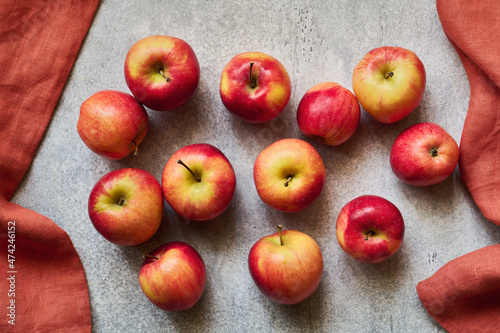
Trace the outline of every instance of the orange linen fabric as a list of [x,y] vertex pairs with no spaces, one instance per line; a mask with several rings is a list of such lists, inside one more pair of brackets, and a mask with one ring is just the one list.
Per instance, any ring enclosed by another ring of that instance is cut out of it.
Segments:
[[500,50],[500,0],[437,0],[437,8],[444,32],[458,53],[466,71],[470,84],[470,96],[469,107],[463,129],[460,145],[459,169],[464,182],[483,215],[492,222],[500,226]]
[[[495,224],[500,225],[500,41],[500,0],[437,0],[437,10],[445,33],[457,52],[467,73],[470,85],[470,102],[461,138],[459,166],[463,180],[484,216]],[[439,324],[450,332],[500,332],[500,245],[492,245],[465,255],[446,264],[432,276],[417,285],[417,291],[424,306],[429,313]]]
[[420,298],[424,306],[429,313],[440,325],[451,333],[455,332],[474,333],[500,332],[500,245],[493,245],[472,252],[453,260],[437,271],[434,275],[418,284],[417,289]]
[[[0,267],[1,271],[0,288],[1,292],[0,307],[3,311],[0,321],[0,332],[91,332],[91,323],[88,290],[83,268],[78,255],[68,235],[51,220],[35,212],[9,202],[30,164],[44,133],[98,5],[99,0],[0,0]],[[15,232],[8,233],[8,227]],[[16,306],[12,312],[12,302]]]

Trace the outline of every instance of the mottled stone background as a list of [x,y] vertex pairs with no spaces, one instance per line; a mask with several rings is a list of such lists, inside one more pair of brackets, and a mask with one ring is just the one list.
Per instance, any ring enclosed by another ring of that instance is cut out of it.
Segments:
[[[417,122],[428,121],[440,124],[459,142],[469,100],[469,84],[459,58],[443,33],[433,0],[415,1],[378,0],[366,1],[212,1],[104,0],[100,6],[31,168],[12,200],[51,218],[69,234],[83,262],[89,287],[94,332],[443,332],[419,302],[415,286],[453,258],[499,241],[500,229],[482,217],[461,180],[458,169],[444,183],[426,188],[410,187],[397,180],[390,169],[389,154],[393,140],[402,130]],[[112,169],[135,167],[150,171],[159,181],[165,163],[174,152],[185,145],[201,142],[213,144],[224,152],[234,167],[237,178],[236,196],[228,210],[214,221],[197,223],[183,220],[166,204],[161,228],[151,240],[139,246],[123,248],[109,243],[95,231],[87,215],[88,194],[97,180]],[[137,157],[129,157],[120,161],[108,161],[92,153],[79,138],[76,128],[80,104],[97,90],[112,89],[128,92],[123,73],[124,56],[135,41],[152,34],[172,35],[186,40],[197,54],[201,68],[201,82],[193,99],[176,111],[161,113],[149,110],[150,129]],[[303,94],[315,84],[332,80],[352,90],[351,76],[355,65],[371,49],[385,45],[401,46],[412,50],[422,59],[427,71],[427,87],[422,104],[404,120],[392,125],[379,124],[363,110],[360,125],[355,135],[340,147],[323,146],[303,136],[296,123],[296,109]],[[317,240],[324,254],[325,270],[319,289],[309,298],[296,306],[275,305],[260,293],[251,280],[247,266],[248,250],[260,237],[273,233],[277,224],[305,232]],[[253,162],[260,151],[276,140],[290,137],[304,139],[317,148],[327,167],[327,184],[320,198],[308,210],[293,214],[278,212],[266,206],[258,197],[253,181]],[[219,96],[219,80],[222,69],[233,56],[243,51],[261,51],[277,57],[288,70],[292,81],[292,94],[289,104],[281,116],[267,124],[251,125],[234,118],[224,109]],[[205,292],[198,304],[186,312],[168,313],[154,307],[143,294],[137,281],[143,254],[172,239],[190,243],[199,251],[207,266],[208,280]],[[337,244],[334,221],[344,204],[363,193],[383,196],[400,208],[406,223],[405,241],[399,252],[389,260],[376,265],[362,264],[348,257]]]

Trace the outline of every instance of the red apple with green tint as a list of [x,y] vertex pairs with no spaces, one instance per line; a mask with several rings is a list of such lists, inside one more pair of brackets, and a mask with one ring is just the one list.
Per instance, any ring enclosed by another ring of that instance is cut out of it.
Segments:
[[195,92],[198,86],[200,75],[200,69],[197,57],[189,44],[178,38],[160,35],[145,37],[138,41],[131,47],[126,56],[124,70],[126,82],[133,95],[144,105],[156,111],[166,111],[178,108],[189,100]]
[[321,280],[323,269],[323,258],[320,248],[314,239],[302,232],[291,230],[282,231],[279,225],[279,232],[262,238],[254,244],[249,253],[248,260],[250,275],[261,292],[272,301],[283,304],[297,304],[311,295],[317,288]]
[[179,241],[175,241],[164,244],[147,255],[139,273],[139,279],[140,285],[145,295],[155,306],[168,311],[179,311],[186,310],[194,306],[202,296],[206,283],[206,269],[203,260],[197,251],[190,245]]
[[133,152],[137,153],[139,144],[143,141],[148,129],[148,115],[144,108],[134,97],[129,94],[118,91],[110,90],[104,90],[94,94],[82,103],[77,124],[77,130],[79,135],[87,147],[97,154],[103,157],[114,160],[122,159]]
[[260,52],[246,52],[237,55],[230,60],[223,70],[220,82],[220,95],[223,103],[229,112],[250,123],[261,123],[269,121],[280,115],[286,106],[289,100],[291,92],[291,84],[289,76],[284,66],[276,58]]
[[89,217],[97,231],[110,242],[120,245],[136,245],[144,242],[152,237],[159,228],[163,215],[164,203],[160,184],[153,175],[144,170],[133,168],[126,168],[110,172],[102,177],[95,185],[89,194],[88,209]]
[[336,231],[338,242],[342,249],[351,257],[361,262],[370,263],[377,263],[385,260],[397,252],[402,243],[404,234],[404,220],[398,208],[393,204],[382,197],[370,195],[365,195],[356,198],[345,205],[342,209],[337,219],[336,227]]
[[451,175],[456,167],[459,157],[459,148],[456,142],[450,134],[437,124],[427,122],[416,124],[408,128],[397,137],[391,149],[390,158],[391,167],[395,175],[401,180],[409,185],[418,186],[430,186],[441,182]]
[[254,164],[254,181],[258,194],[263,201],[270,206],[276,209],[287,212],[297,212],[306,209],[322,192],[326,179],[326,171],[322,158],[312,145],[302,140],[296,139],[282,139],[272,144],[263,150],[258,156]]
[[423,63],[414,52],[400,47],[390,47],[386,46],[374,49],[367,53],[354,69],[352,80],[353,91],[362,107],[377,120],[384,123],[393,123],[402,119],[410,113],[419,105],[423,98],[426,82],[426,75]]
[[325,82],[316,85],[309,89],[302,98],[298,107],[297,116],[297,122],[300,129],[305,135],[327,145],[334,146],[340,145],[346,141],[353,135],[357,128],[360,120],[360,108],[357,98],[347,89],[334,82]]
[[231,202],[235,192],[236,178],[232,165],[223,153],[213,145],[201,143],[185,146],[174,153],[164,167],[162,178],[163,195],[171,207],[180,215],[186,219],[200,221],[214,219],[225,211]]

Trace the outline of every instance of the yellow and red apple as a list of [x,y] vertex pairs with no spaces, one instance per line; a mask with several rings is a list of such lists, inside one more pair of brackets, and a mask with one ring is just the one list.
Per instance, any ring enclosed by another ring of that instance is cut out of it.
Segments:
[[372,50],[366,54],[354,69],[352,80],[353,91],[362,107],[372,116],[379,121],[385,123],[393,123],[402,119],[412,112],[422,101],[426,83],[426,73],[423,63],[415,53],[405,48],[384,46]]
[[427,122],[425,123],[419,123],[409,127],[398,136],[392,146],[390,156],[390,165],[395,175],[401,180],[409,185],[418,186],[430,186],[441,182],[451,175],[457,165],[459,157],[459,148],[456,142],[450,134],[437,124]]
[[340,246],[349,256],[361,262],[370,263],[377,263],[386,260],[395,253],[401,247],[403,240],[405,227],[403,218],[399,210],[396,206],[386,199],[378,196],[370,195],[363,195],[352,200],[343,207],[337,219],[336,230],[337,239]]
[[146,296],[155,306],[168,311],[180,311],[189,309],[196,304],[201,297],[204,291],[206,283],[206,270],[205,265],[200,255],[193,247],[186,243],[178,241],[174,241],[165,244],[155,249],[147,255],[139,273],[139,280],[141,288]]
[[279,225],[279,232],[262,238],[253,245],[249,253],[248,260],[250,275],[258,288],[268,298],[276,302],[284,304],[297,304],[311,295],[317,288],[321,280],[323,269],[323,257],[319,246],[314,239],[302,232],[291,230],[282,231]]
[[360,107],[357,99],[349,90],[334,82],[324,82],[314,86],[308,90],[302,98],[299,104],[297,114],[297,122],[300,129],[305,135],[327,145],[334,146],[340,145],[346,141],[353,135],[357,128],[360,120]]
[[181,39],[169,36],[155,35],[138,40],[128,51],[125,61],[124,72],[127,85],[136,99],[149,108],[158,111],[168,111],[180,107],[190,99],[197,89],[200,77],[200,69],[197,57],[189,44]]
[[185,146],[173,154],[164,167],[162,178],[162,188],[164,197],[171,207],[180,215],[186,219],[200,221],[214,219],[225,211],[231,202],[235,192],[236,178],[232,165],[223,153],[217,148],[209,144],[202,143]]
[[220,95],[223,103],[229,112],[250,123],[261,123],[269,121],[275,118],[281,114],[288,103],[291,93],[291,82],[288,74],[285,68],[276,58],[261,52],[246,52],[237,55],[230,60],[223,70],[220,81]]
[[254,164],[254,181],[258,194],[263,201],[270,206],[276,209],[287,212],[297,212],[306,209],[322,192],[326,179],[326,170],[322,159],[320,155],[313,146],[305,141],[298,139],[282,139],[272,144],[263,150],[258,156]]
[[82,103],[77,124],[77,130],[81,138],[87,147],[97,154],[106,158],[115,160],[124,158],[133,152],[137,153],[138,147],[146,135],[148,128],[148,116],[146,111],[142,105],[131,95],[123,92],[111,90],[103,90],[94,94]]
[[160,226],[163,216],[164,203],[160,184],[153,175],[144,170],[135,168],[126,168],[109,172],[98,181],[90,192],[88,204],[89,217],[97,231],[110,242],[120,245],[135,245],[145,242],[153,236]]

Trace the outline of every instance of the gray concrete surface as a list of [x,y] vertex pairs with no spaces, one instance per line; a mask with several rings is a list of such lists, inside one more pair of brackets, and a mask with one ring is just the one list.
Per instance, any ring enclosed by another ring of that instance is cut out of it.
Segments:
[[[90,293],[94,332],[444,332],[420,304],[415,286],[453,258],[500,241],[500,229],[482,217],[461,180],[458,169],[446,182],[427,188],[413,188],[398,181],[390,169],[389,153],[393,140],[403,130],[416,122],[430,121],[441,125],[459,142],[469,100],[469,84],[459,58],[443,33],[433,0],[417,1],[227,1],[223,2],[150,0],[144,1],[104,0],[101,4],[75,64],[47,132],[30,169],[12,201],[50,217],[70,235],[85,267]],[[94,230],[86,211],[88,195],[95,182],[108,171],[124,167],[137,167],[147,170],[160,180],[164,164],[175,151],[186,145],[200,142],[211,143],[223,151],[235,168],[237,179],[236,195],[229,209],[217,219],[203,223],[184,221],[166,204],[163,223],[155,236],[143,245],[124,248],[109,243]],[[184,39],[193,47],[199,59],[202,73],[199,89],[192,100],[174,112],[160,113],[149,110],[150,129],[137,158],[129,157],[120,161],[108,161],[92,153],[79,138],[76,128],[80,104],[95,91],[106,89],[128,91],[123,74],[123,64],[127,51],[135,41],[152,34],[166,34]],[[352,90],[351,73],[358,61],[371,49],[386,45],[402,46],[412,50],[422,59],[427,71],[427,86],[423,102],[411,115],[396,124],[384,125],[375,121],[363,109],[360,125],[354,137],[340,147],[327,147],[303,137],[296,123],[295,114],[302,95],[313,85],[325,81],[334,81]],[[274,232],[277,224],[305,232],[317,240],[324,254],[325,271],[319,289],[309,298],[296,306],[274,304],[258,292],[248,273],[247,258],[250,247],[261,237]],[[320,198],[306,211],[290,214],[275,211],[260,201],[254,186],[252,172],[254,160],[260,151],[273,142],[286,136],[304,139],[316,146],[327,167],[327,184]],[[288,106],[280,117],[265,125],[250,125],[232,117],[224,108],[219,96],[219,80],[222,69],[232,56],[245,51],[261,51],[277,57],[288,70],[292,81],[292,95]],[[206,263],[208,274],[206,290],[198,304],[186,312],[168,313],[154,307],[143,294],[137,281],[143,254],[170,240],[185,240],[197,249]],[[394,257],[380,264],[372,265],[355,262],[340,249],[335,236],[336,217],[345,203],[362,194],[374,194],[390,199],[401,211],[407,224],[404,245]]]

